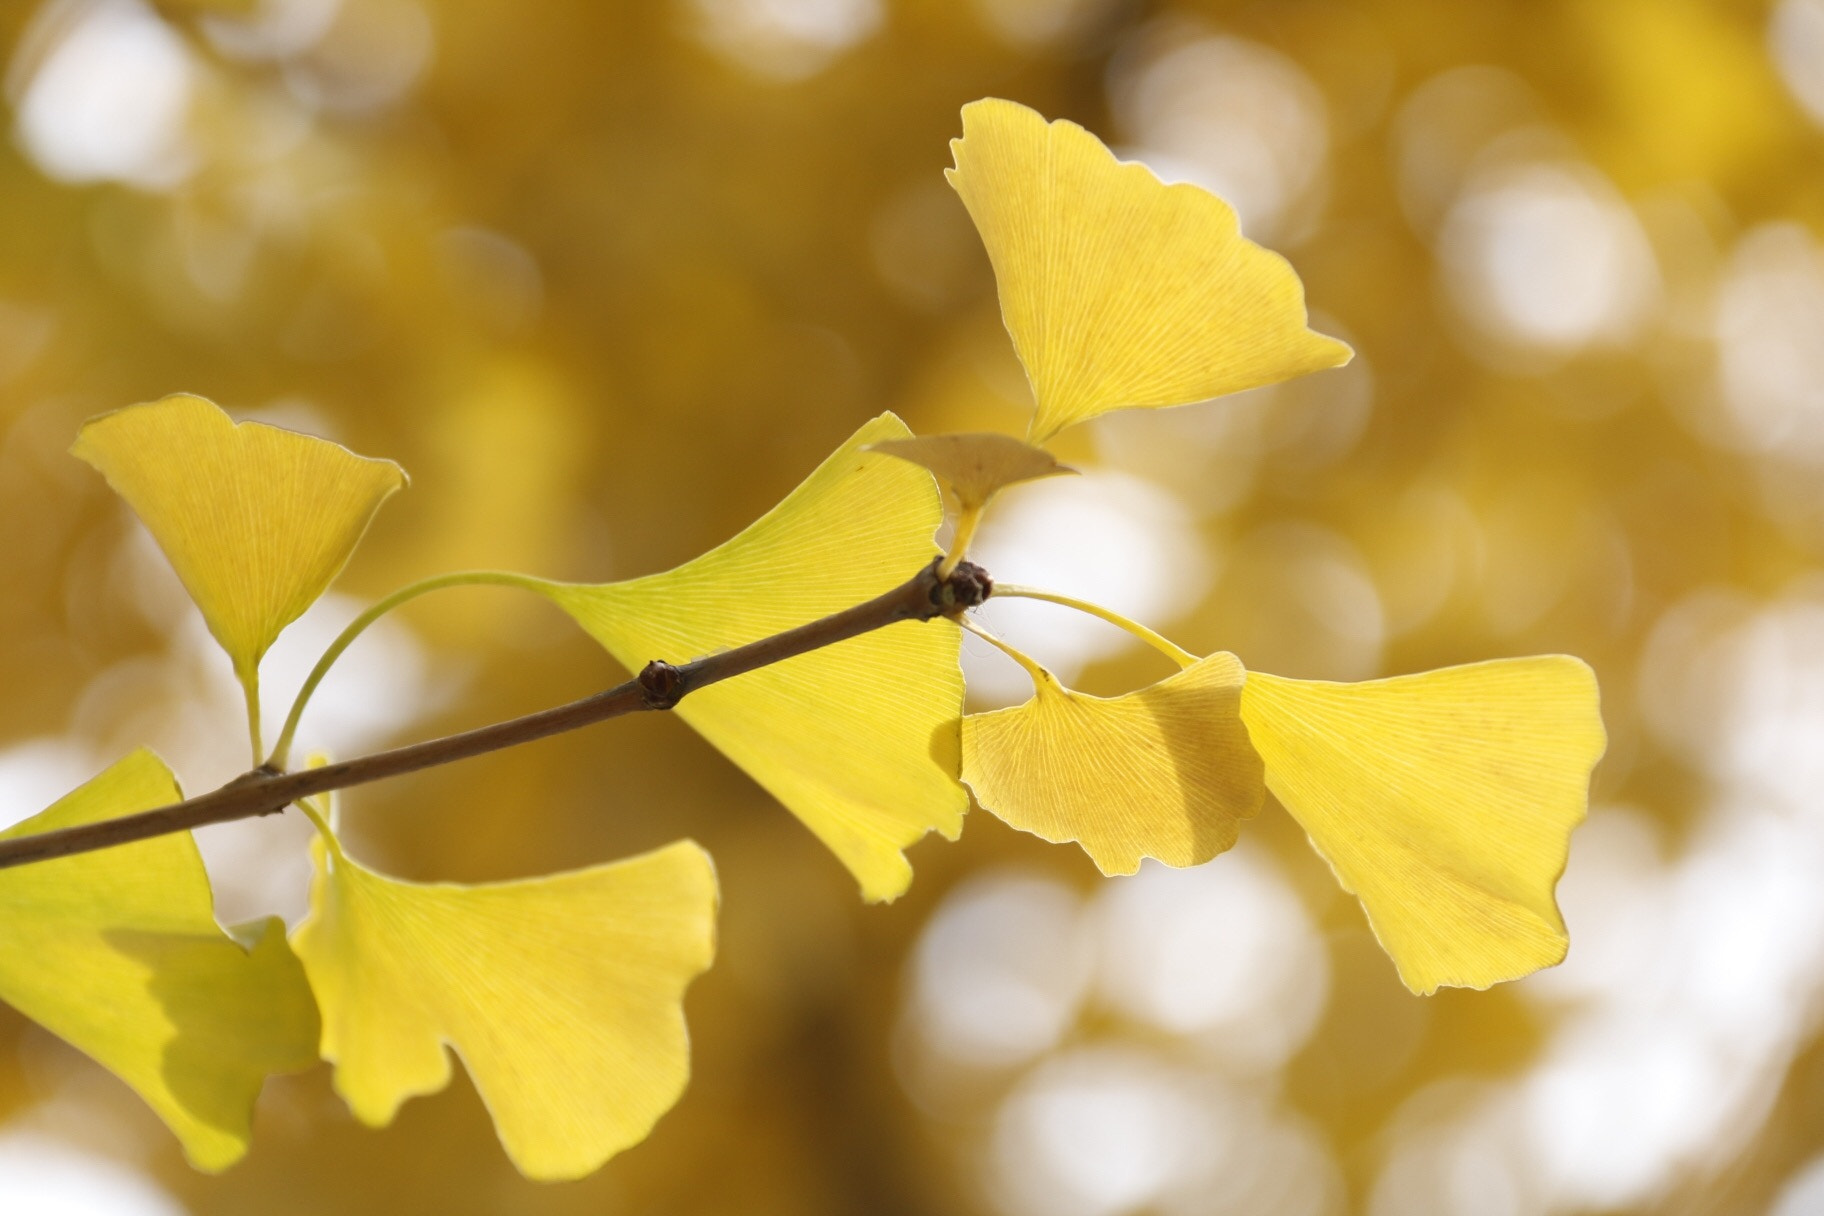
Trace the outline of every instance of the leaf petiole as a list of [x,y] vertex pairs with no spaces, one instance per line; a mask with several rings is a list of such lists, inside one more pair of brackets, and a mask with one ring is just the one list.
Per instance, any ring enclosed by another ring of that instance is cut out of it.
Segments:
[[1155,631],[1112,610],[1094,603],[1063,594],[1025,586],[997,582],[994,591],[995,598],[1024,598],[1045,601],[1068,607],[1111,623],[1133,635],[1169,658],[1181,668],[1190,668],[1200,659]]
[[345,855],[330,822],[330,815],[327,809],[329,794],[325,794],[315,797],[300,798],[293,803],[314,826],[332,857],[338,861],[345,860]]
[[[498,585],[535,589],[543,585],[541,581],[526,575],[503,571],[463,571],[428,578],[399,589],[375,603],[353,620],[324,652],[298,692],[265,767],[279,772],[286,767],[289,751],[304,710],[319,684],[342,654],[368,627],[392,609],[429,592],[455,586]],[[250,709],[257,757],[259,743],[257,699]]]
[[236,674],[242,688],[246,705],[252,760],[255,766],[259,765],[263,746],[258,662],[246,670],[240,670],[238,663]]
[[1033,681],[1037,689],[1062,687],[1054,675],[1041,664],[966,616],[960,616],[954,619],[960,627],[991,644],[1024,669]]
[[966,557],[967,549],[979,525],[985,504],[965,507],[959,510],[956,526],[951,545],[938,570],[939,579],[948,578],[962,560]]

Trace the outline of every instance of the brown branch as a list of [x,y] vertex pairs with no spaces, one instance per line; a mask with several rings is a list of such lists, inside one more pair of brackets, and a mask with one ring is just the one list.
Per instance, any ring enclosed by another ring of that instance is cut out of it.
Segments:
[[634,712],[670,709],[696,689],[899,622],[951,615],[985,601],[993,586],[983,570],[965,561],[947,578],[939,579],[937,560],[906,582],[869,601],[775,635],[677,666],[655,659],[633,680],[574,702],[461,733],[306,770],[287,772],[256,769],[209,793],[170,805],[113,819],[0,841],[0,869],[106,848],[222,822],[277,813],[299,799],[444,764],[533,741]]

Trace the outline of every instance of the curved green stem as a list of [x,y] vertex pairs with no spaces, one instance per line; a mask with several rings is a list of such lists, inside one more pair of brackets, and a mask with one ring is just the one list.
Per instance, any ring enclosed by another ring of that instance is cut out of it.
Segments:
[[[305,708],[321,681],[346,649],[374,622],[391,610],[426,593],[453,586],[500,585],[538,591],[545,582],[530,576],[505,571],[465,571],[432,577],[399,589],[371,606],[352,621],[321,656],[294,700],[278,739],[265,763],[265,767],[282,771],[286,765],[291,745]],[[257,762],[259,746],[257,706],[251,710]]]
[[1062,686],[1056,677],[1040,663],[1003,640],[968,617],[953,618],[960,627],[986,641],[1001,651],[1026,671],[1034,683],[1036,690],[1042,691],[1049,686],[1055,688]]
[[995,598],[1027,598],[1059,604],[1096,617],[1123,629],[1168,657],[1182,668],[1187,668],[1200,661],[1198,657],[1185,650],[1153,630],[1105,607],[1067,595],[1024,586],[996,582],[993,593]]
[[[341,846],[330,821],[327,806],[330,795],[325,794],[312,798],[299,798],[293,805],[298,807],[315,828],[333,858],[338,862],[346,860]],[[320,800],[324,805],[322,809],[317,806]]]
[[[338,862],[347,860],[338,838],[335,810],[335,791],[324,791],[317,794],[296,799],[293,803],[314,827],[334,860]],[[326,755],[314,754],[307,757],[304,767],[307,771],[322,768],[330,762]]]

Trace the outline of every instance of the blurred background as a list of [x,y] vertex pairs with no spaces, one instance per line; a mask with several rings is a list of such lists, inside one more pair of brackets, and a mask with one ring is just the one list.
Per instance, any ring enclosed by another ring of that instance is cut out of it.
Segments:
[[[677,721],[636,719],[359,792],[346,807],[362,855],[413,879],[495,880],[604,861],[690,834],[716,855],[724,887],[721,958],[688,996],[696,1079],[650,1140],[581,1183],[537,1187],[512,1172],[468,1083],[408,1104],[388,1131],[357,1127],[318,1070],[267,1086],[249,1159],[218,1179],[190,1173],[163,1127],[115,1079],[0,1008],[0,1208],[17,1213],[927,1213],[1023,1216],[1824,1212],[1824,0],[545,0],[7,0],[0,219],[0,820],[29,815],[141,741],[155,745],[199,791],[244,768],[242,722],[226,667],[143,531],[66,448],[85,416],[180,389],[404,463],[416,484],[388,506],[335,592],[291,630],[267,664],[271,722],[321,645],[366,601],[420,575],[491,564],[593,582],[670,567],[744,527],[868,417],[891,407],[919,430],[1023,429],[1029,405],[973,228],[941,176],[962,103],[992,93],[1080,122],[1165,176],[1215,188],[1303,274],[1315,325],[1356,345],[1351,367],[1207,406],[1106,417],[1058,445],[1086,475],[1010,491],[979,549],[996,575],[1099,597],[1200,652],[1227,647],[1263,671],[1353,680],[1497,656],[1568,650],[1597,666],[1612,740],[1561,893],[1574,945],[1565,966],[1490,992],[1408,996],[1350,900],[1277,807],[1211,866],[1103,881],[1077,849],[1047,846],[976,812],[960,843],[917,846],[912,892],[873,909],[813,838]],[[346,754],[527,711],[588,692],[621,674],[547,605],[471,588],[422,600],[353,649],[306,718],[304,743]],[[264,820],[203,833],[225,920],[303,910],[306,829]],[[1115,630],[1044,605],[990,606],[992,623],[1090,692],[1134,688],[1166,670]],[[967,655],[977,708],[1024,699],[1023,679],[973,643]]]

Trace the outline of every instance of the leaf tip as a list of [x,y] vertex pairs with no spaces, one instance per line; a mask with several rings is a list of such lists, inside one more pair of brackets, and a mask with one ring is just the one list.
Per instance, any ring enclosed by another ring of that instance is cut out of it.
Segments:
[[1322,364],[1320,370],[1344,367],[1352,362],[1355,356],[1355,350],[1347,343],[1334,337],[1313,331],[1309,331],[1315,340],[1319,358],[1326,360]]

